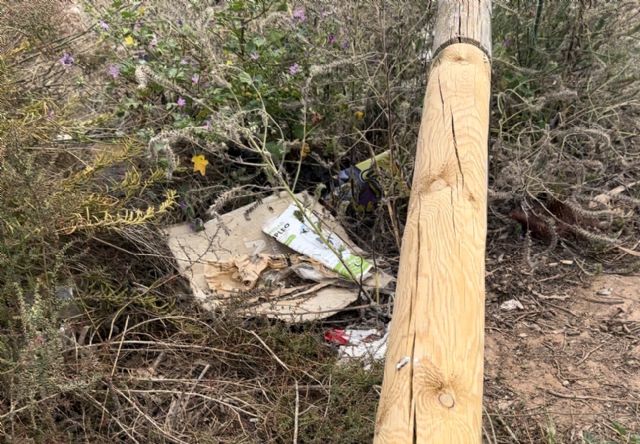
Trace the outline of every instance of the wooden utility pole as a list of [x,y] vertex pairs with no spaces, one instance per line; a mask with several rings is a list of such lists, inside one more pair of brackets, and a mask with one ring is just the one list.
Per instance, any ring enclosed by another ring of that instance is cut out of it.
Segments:
[[375,444],[400,443],[469,444],[481,442],[484,330],[484,302],[488,132],[490,91],[491,0],[439,0],[434,39],[434,57],[429,76],[418,143],[408,217],[403,238],[398,281],[381,397],[376,423]]

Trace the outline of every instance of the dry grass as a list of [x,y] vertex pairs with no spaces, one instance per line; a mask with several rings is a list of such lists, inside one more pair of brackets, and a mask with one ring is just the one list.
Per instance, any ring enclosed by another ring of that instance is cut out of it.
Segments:
[[[302,88],[300,101],[291,105],[312,115],[312,108],[361,111],[367,116],[361,124],[338,117],[308,139],[317,150],[303,163],[285,158],[277,172],[266,172],[258,149],[248,155],[238,147],[248,133],[236,109],[220,114],[233,142],[204,140],[197,131],[167,143],[183,166],[195,147],[207,149],[212,159],[207,183],[179,170],[167,181],[164,170],[146,156],[150,134],[171,134],[166,115],[125,117],[108,115],[117,106],[105,92],[99,75],[105,46],[91,43],[88,34],[58,27],[63,3],[31,0],[23,3],[0,2],[0,329],[0,432],[7,442],[230,442],[274,442],[361,443],[371,441],[382,370],[336,365],[335,351],[322,340],[323,323],[293,327],[271,322],[203,312],[193,304],[186,284],[179,276],[158,230],[162,225],[236,207],[267,193],[273,177],[312,191],[345,166],[390,148],[401,169],[397,174],[380,173],[385,196],[375,215],[334,208],[349,231],[373,256],[395,268],[404,218],[428,60],[428,32],[432,10],[417,2],[308,2],[306,11],[332,10],[351,46],[343,56],[316,66]],[[489,270],[491,288],[507,278],[513,283],[504,293],[521,291],[548,272],[547,263],[563,255],[581,258],[585,273],[637,268],[637,259],[614,248],[637,248],[639,194],[640,132],[640,100],[637,1],[561,1],[534,6],[496,0],[494,26],[495,51],[490,160],[491,220],[490,255],[525,264],[514,276],[505,274],[503,264]],[[487,412],[485,439],[489,442],[540,442],[569,442],[551,420],[534,431],[516,430],[496,412]],[[178,189],[193,214],[168,209],[134,225],[122,211],[160,210],[168,188]],[[207,35],[207,16],[185,14],[183,19],[198,29],[200,56],[223,62],[215,36]],[[381,309],[349,312],[329,321],[329,325],[378,324],[389,321]],[[57,61],[60,51],[71,46],[82,54],[74,72],[83,74],[81,89]],[[595,196],[621,185],[629,186],[611,201],[611,207],[589,205]],[[87,207],[93,217],[107,212],[119,222],[105,227],[84,214]],[[170,20],[174,6],[158,2],[159,16]],[[518,239],[518,226],[509,215],[534,231]],[[60,299],[61,286],[75,288],[72,300]],[[251,25],[267,26],[278,14]],[[313,51],[325,51],[319,43],[308,42]],[[72,141],[55,140],[61,134],[72,134]]]

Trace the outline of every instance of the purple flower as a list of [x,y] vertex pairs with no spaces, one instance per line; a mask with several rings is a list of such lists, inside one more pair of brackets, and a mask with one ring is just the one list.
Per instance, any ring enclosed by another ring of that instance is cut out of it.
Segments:
[[74,63],[74,57],[65,51],[59,61],[64,67],[69,67],[73,65]]
[[184,58],[180,60],[180,64],[183,65],[187,65],[189,63],[187,59]]
[[207,119],[204,123],[205,123],[205,128],[207,131],[211,131],[212,129],[212,123],[211,119]]
[[111,64],[110,66],[109,64],[107,71],[110,76],[114,79],[118,78],[120,74],[120,69],[118,65]]
[[341,48],[345,50],[349,49],[350,45],[350,44],[349,40],[344,40],[341,46],[343,47]]
[[300,71],[300,67],[298,63],[294,63],[288,68],[289,74],[294,75],[298,74]]
[[250,55],[250,59],[254,61],[257,61],[260,57],[258,53],[254,52],[253,51]]
[[335,35],[333,34],[329,34],[327,38],[327,43],[330,45],[334,45],[337,41],[337,39]]
[[98,23],[98,24],[104,31],[108,31],[110,28],[109,24],[103,20],[100,20]]
[[199,83],[200,79],[200,78],[199,74],[196,73],[192,75],[191,80],[191,81],[193,85],[197,85]]
[[183,108],[186,104],[186,100],[183,97],[179,97],[176,103],[179,108]]
[[301,23],[306,21],[306,17],[305,10],[303,7],[296,7],[293,11],[292,15],[295,20]]

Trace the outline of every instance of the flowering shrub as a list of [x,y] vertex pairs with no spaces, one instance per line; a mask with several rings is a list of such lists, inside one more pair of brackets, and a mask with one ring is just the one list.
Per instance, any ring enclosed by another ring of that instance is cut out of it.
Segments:
[[[370,146],[355,153],[361,158],[391,148],[407,135],[414,141],[416,121],[408,122],[407,112],[419,105],[422,91],[408,89],[384,98],[379,92],[412,76],[409,66],[393,65],[380,45],[380,39],[360,38],[366,17],[357,7],[337,8],[332,2],[324,0],[312,3],[276,0],[233,0],[211,7],[203,2],[182,0],[178,6],[155,2],[113,0],[105,11],[93,11],[95,32],[108,49],[107,63],[104,70],[108,94],[120,104],[115,114],[120,128],[129,126],[150,142],[150,149],[169,168],[168,177],[173,177],[174,167],[179,168],[179,159],[173,159],[174,143],[186,140],[196,149],[182,159],[187,164],[192,155],[204,151],[223,158],[231,147],[260,153],[258,158],[248,156],[252,162],[274,161],[280,180],[274,181],[273,171],[266,171],[271,183],[296,182],[300,167],[283,166],[287,160],[297,163],[310,155],[331,162],[344,162],[343,155],[357,145]],[[394,138],[382,135],[390,123],[396,125]],[[387,39],[399,41],[402,34],[389,29]],[[414,19],[420,27],[426,24],[426,14]],[[418,52],[421,45],[413,45],[408,51]],[[162,133],[179,131],[166,138]],[[256,142],[246,142],[254,136]],[[177,7],[182,15],[174,14]]]
[[[284,136],[291,139],[304,137],[305,124],[301,110],[302,91],[311,66],[324,64],[345,50],[336,45],[336,35],[328,31],[332,29],[331,18],[314,15],[314,22],[320,21],[327,30],[320,35],[304,6],[291,7],[287,2],[268,0],[238,0],[230,2],[222,9],[203,6],[197,2],[190,3],[190,14],[200,17],[196,22],[166,16],[161,5],[115,0],[97,22],[96,32],[112,47],[112,59],[105,70],[110,82],[110,91],[121,101],[120,116],[129,118],[143,117],[160,127],[168,125],[174,128],[205,126],[214,112],[226,107],[250,110],[262,106],[284,131]],[[74,62],[67,53],[60,62],[65,64]]]

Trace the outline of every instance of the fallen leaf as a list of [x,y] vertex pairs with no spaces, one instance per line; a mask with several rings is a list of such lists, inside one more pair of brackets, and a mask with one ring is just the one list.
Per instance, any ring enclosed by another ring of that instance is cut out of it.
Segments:
[[194,165],[193,169],[193,173],[198,172],[203,176],[207,175],[206,174],[206,168],[209,163],[205,156],[200,154],[201,155],[195,155],[192,157],[192,161]]
[[311,149],[309,145],[306,143],[302,145],[301,150],[301,158],[304,159],[311,153]]

